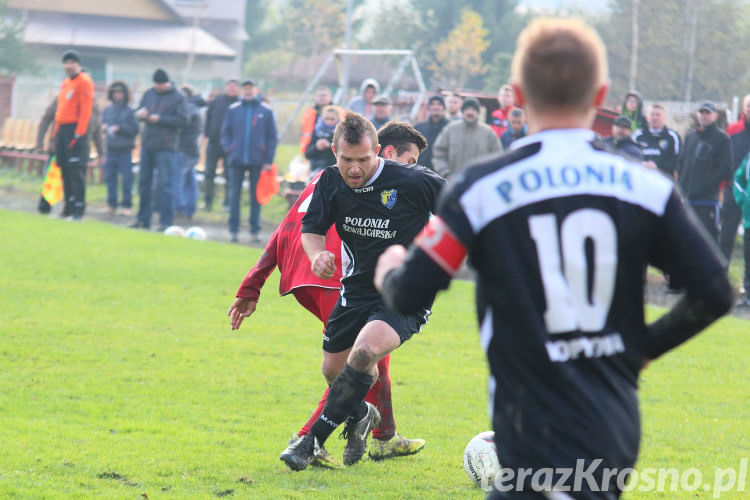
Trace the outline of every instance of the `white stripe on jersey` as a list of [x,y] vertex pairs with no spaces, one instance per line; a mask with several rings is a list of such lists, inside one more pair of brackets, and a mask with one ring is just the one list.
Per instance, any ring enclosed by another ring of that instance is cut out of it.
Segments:
[[594,149],[590,143],[594,138],[593,132],[583,129],[566,129],[545,131],[515,141],[511,146],[514,150],[529,144],[541,142],[541,149],[536,154],[505,166],[477,180],[460,198],[460,203],[475,233],[494,220],[522,207],[548,199],[580,195],[593,195],[613,197],[622,201],[640,206],[659,216],[663,214],[673,188],[672,182],[660,173],[646,168],[617,155]]
[[[494,333],[493,324],[492,320],[493,316],[491,307],[488,304],[485,313],[484,318],[480,326],[480,340],[483,350],[488,354],[488,349]],[[496,387],[496,380],[491,372],[488,381],[488,412],[491,422],[494,416],[494,403]]]
[[349,276],[353,273],[354,267],[354,261],[353,254],[346,244],[342,240],[341,245],[341,259],[342,273],[340,293],[342,307],[347,305],[346,297],[344,293],[345,291],[345,286],[343,282],[344,278]]

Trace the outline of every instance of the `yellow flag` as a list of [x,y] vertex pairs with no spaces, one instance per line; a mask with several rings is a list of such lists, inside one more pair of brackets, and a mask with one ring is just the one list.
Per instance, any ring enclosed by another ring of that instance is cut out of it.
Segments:
[[60,168],[56,162],[56,157],[52,156],[45,175],[42,191],[42,195],[50,205],[54,205],[63,199],[63,185]]

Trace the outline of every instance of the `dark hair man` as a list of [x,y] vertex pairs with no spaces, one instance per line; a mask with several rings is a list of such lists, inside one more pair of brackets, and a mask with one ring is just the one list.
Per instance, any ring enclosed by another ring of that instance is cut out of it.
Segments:
[[527,128],[524,110],[520,108],[512,108],[508,117],[508,127],[503,133],[500,138],[503,149],[505,151],[509,150],[512,143],[516,140],[526,136],[527,134]]
[[720,214],[719,199],[720,186],[724,182],[730,182],[734,165],[731,142],[727,134],[717,126],[718,113],[714,103],[707,101],[702,104],[698,111],[699,128],[692,130],[686,135],[685,144],[677,164],[678,184],[685,198],[714,239],[718,239]]
[[216,172],[219,159],[224,160],[223,171],[225,183],[225,192],[224,205],[228,211],[229,203],[229,185],[228,166],[226,160],[226,154],[221,144],[221,127],[229,106],[238,101],[240,91],[239,82],[235,79],[230,79],[225,82],[224,93],[217,96],[208,103],[205,119],[204,135],[207,139],[205,165],[204,192],[204,201],[203,210],[212,211],[214,197]]
[[159,230],[162,231],[173,223],[174,213],[174,198],[175,159],[181,129],[186,126],[188,119],[188,111],[185,97],[170,81],[167,72],[158,68],[153,75],[153,86],[144,93],[135,117],[146,123],[142,132],[139,178],[139,209],[136,222],[130,226],[134,228],[148,229],[151,225],[153,207],[152,200],[153,181],[155,173],[158,192]]
[[415,129],[419,131],[426,139],[428,144],[426,149],[421,153],[419,160],[419,164],[431,169],[433,169],[432,160],[432,147],[440,133],[449,121],[445,118],[446,106],[444,98],[439,95],[432,95],[428,101],[428,120],[415,124]]
[[[333,225],[326,235],[326,248],[336,255],[336,271],[331,278],[322,279],[313,274],[308,266],[299,266],[299,261],[307,259],[301,244],[301,232],[302,220],[322,170],[305,188],[269,240],[260,259],[246,275],[237,293],[237,298],[228,311],[233,329],[238,329],[244,319],[255,312],[261,289],[274,268],[278,266],[280,274],[280,295],[293,294],[299,303],[322,321],[325,326],[339,295],[341,272],[340,256],[341,240]],[[425,445],[424,439],[408,439],[396,433],[396,429],[391,400],[391,383],[389,375],[390,356],[386,355],[378,363],[378,377],[365,399],[374,405],[381,413],[381,422],[373,431],[374,445],[368,454],[375,460],[418,453]],[[380,155],[386,159],[409,165],[415,164],[420,151],[424,149],[426,140],[408,124],[392,121],[382,128],[378,136],[381,147]],[[308,422],[292,437],[292,443],[310,432],[310,428],[321,414],[329,393],[327,389]],[[339,463],[321,447],[315,458],[319,464],[328,467],[338,467]]]
[[411,242],[430,215],[445,180],[423,167],[405,168],[399,163],[379,158],[378,136],[372,123],[361,115],[351,113],[335,129],[333,146],[337,161],[336,167],[324,170],[317,184],[302,225],[302,245],[311,263],[311,272],[322,279],[330,279],[337,271],[337,255],[327,249],[325,236],[334,222],[349,264],[343,270],[342,291],[326,325],[323,346],[323,372],[331,387],[327,400],[320,416],[311,427],[310,434],[290,445],[279,457],[292,469],[301,470],[314,461],[315,455],[338,425],[346,421],[347,442],[343,459],[345,465],[356,463],[365,454],[369,432],[382,420],[378,410],[364,399],[378,375],[377,363],[418,331],[427,322],[428,308],[408,315],[396,315],[385,307],[373,285],[373,272],[377,257],[390,243]]
[[261,207],[257,200],[256,189],[261,170],[271,169],[278,142],[278,137],[274,113],[260,98],[258,88],[252,80],[245,80],[242,85],[242,99],[229,107],[223,122],[221,132],[221,144],[227,155],[230,189],[229,198],[230,214],[228,223],[231,241],[238,242],[238,234],[240,222],[240,203],[244,178],[247,171],[249,178],[250,213],[249,218],[250,239],[252,243],[260,243],[260,219]]
[[634,160],[643,161],[643,155],[639,145],[631,138],[631,120],[623,115],[619,115],[614,121],[612,127],[612,135],[604,141],[605,143],[612,147],[613,150],[629,155]]
[[60,167],[63,182],[64,200],[63,217],[70,217],[75,220],[81,220],[85,210],[85,183],[89,152],[89,143],[87,133],[92,112],[94,97],[94,85],[91,77],[82,71],[79,54],[71,50],[63,54],[62,61],[67,78],[63,82],[58,93],[54,132],[56,160]]
[[[513,153],[475,161],[443,196],[437,212],[409,252],[399,246],[388,249],[379,260],[375,280],[388,306],[405,315],[430,303],[438,290],[446,288],[466,255],[475,271],[480,334],[489,362],[493,429],[502,455],[503,473],[498,475],[490,499],[617,499],[636,460],[641,439],[636,380],[644,364],[689,339],[729,309],[733,294],[723,268],[723,257],[684,204],[672,181],[656,171],[606,151],[589,128],[607,90],[606,52],[599,37],[579,21],[543,18],[532,21],[520,35],[510,71],[517,103],[526,109],[530,135],[514,144]],[[644,269],[649,263],[685,280],[686,294],[672,310],[650,325],[644,323],[643,299]],[[539,471],[550,470],[555,479],[539,481]],[[567,469],[586,473],[560,476]]]

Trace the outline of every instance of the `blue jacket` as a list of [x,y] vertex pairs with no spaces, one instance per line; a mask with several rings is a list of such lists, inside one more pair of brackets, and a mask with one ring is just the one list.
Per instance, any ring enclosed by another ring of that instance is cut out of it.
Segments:
[[186,100],[183,94],[172,85],[164,92],[158,92],[152,87],[144,93],[139,107],[147,110],[149,114],[159,114],[159,119],[156,123],[146,122],[142,134],[142,149],[149,151],[177,151],[178,142],[180,130],[186,126],[188,118]]
[[272,110],[257,97],[249,100],[242,99],[230,106],[223,121],[221,129],[221,146],[227,154],[227,161],[229,165],[253,165],[272,164],[278,142],[275,120]]
[[135,145],[135,138],[139,131],[139,125],[135,117],[134,110],[125,104],[117,104],[113,103],[104,108],[102,115],[102,123],[108,127],[117,125],[119,128],[117,132],[111,133],[107,129],[106,136],[106,143],[107,151],[123,151],[132,150]]

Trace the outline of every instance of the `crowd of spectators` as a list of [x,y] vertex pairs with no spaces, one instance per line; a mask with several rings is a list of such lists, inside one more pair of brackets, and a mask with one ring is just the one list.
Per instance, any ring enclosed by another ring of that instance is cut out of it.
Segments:
[[[50,125],[61,118],[73,123],[62,130],[70,133],[63,142],[82,143],[86,137],[77,130],[88,130],[87,148],[90,140],[103,162],[109,214],[132,215],[133,154],[140,133],[138,189],[140,204],[132,227],[150,229],[153,211],[158,211],[160,231],[173,224],[175,217],[191,220],[198,208],[200,189],[195,175],[203,141],[205,148],[202,210],[212,211],[215,195],[215,183],[219,162],[223,161],[224,208],[229,214],[230,241],[238,242],[242,186],[248,174],[250,207],[249,228],[251,242],[260,243],[260,208],[255,191],[261,171],[271,169],[278,142],[275,115],[253,80],[227,79],[222,93],[210,97],[208,103],[189,86],[177,87],[162,68],[153,73],[153,83],[133,109],[131,91],[125,81],[112,82],[107,91],[108,104],[101,113],[94,101],[81,122],[57,111],[59,103],[67,104],[67,96],[60,94],[48,107],[38,133],[40,143]],[[666,106],[656,101],[645,105],[641,94],[633,90],[625,94],[605,146],[634,158],[674,179],[686,200],[710,235],[716,240],[728,261],[731,257],[739,224],[750,227],[750,203],[747,195],[750,146],[750,95],[745,97],[739,119],[722,130],[723,115],[713,102],[703,101],[693,119],[693,126],[682,135],[667,125],[669,118]],[[497,106],[487,113],[477,99],[452,91],[433,94],[426,102],[426,119],[414,125],[427,139],[427,148],[419,155],[419,163],[448,178],[477,157],[512,149],[513,142],[525,136],[528,129],[524,109],[514,104],[514,88],[502,84],[497,95]],[[311,176],[336,162],[331,146],[334,127],[345,118],[347,110],[334,105],[331,90],[323,85],[315,90],[314,105],[303,112],[299,150],[309,162]],[[378,130],[393,119],[394,103],[374,78],[362,80],[358,95],[349,102],[346,109],[366,116]],[[62,172],[67,188],[65,216],[80,219],[83,214],[83,189],[67,163]],[[67,51],[64,60],[69,76],[63,86],[69,88],[83,71],[76,53]],[[746,263],[750,263],[750,238],[745,230],[744,249]],[[47,214],[50,208],[42,197],[39,209]],[[744,288],[750,287],[750,275],[745,267]],[[747,296],[743,292],[740,303],[750,306]]]

